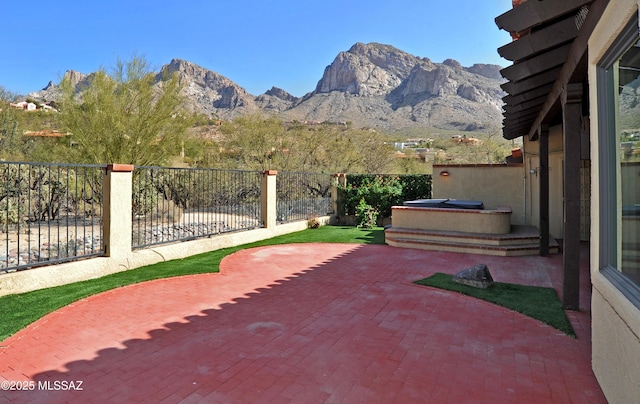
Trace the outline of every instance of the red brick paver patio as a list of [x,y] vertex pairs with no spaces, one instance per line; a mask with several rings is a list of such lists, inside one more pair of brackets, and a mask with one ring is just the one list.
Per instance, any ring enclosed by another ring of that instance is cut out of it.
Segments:
[[[124,287],[84,299],[48,315],[0,344],[0,381],[33,381],[34,391],[0,391],[0,402],[194,402],[219,403],[296,402],[304,403],[335,402],[397,403],[420,402],[522,403],[526,402],[589,403],[606,402],[591,370],[588,264],[583,264],[582,311],[569,314],[579,338],[573,339],[535,320],[497,306],[462,295],[421,286],[411,283],[437,272],[454,273],[478,263],[487,263],[496,281],[560,287],[562,256],[507,258],[402,249],[381,245],[306,244],[274,246],[240,251],[223,259],[220,274],[185,276]],[[81,391],[61,390],[80,383]]]

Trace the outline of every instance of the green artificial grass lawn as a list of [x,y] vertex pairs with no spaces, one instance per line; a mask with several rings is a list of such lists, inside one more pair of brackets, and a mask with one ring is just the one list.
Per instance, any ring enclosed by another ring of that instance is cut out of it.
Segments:
[[323,226],[317,229],[309,229],[249,244],[217,250],[181,259],[163,262],[86,281],[14,295],[0,297],[0,342],[45,315],[73,302],[95,294],[126,285],[162,278],[194,274],[218,272],[220,262],[224,256],[246,248],[280,244],[320,242],[349,243],[384,244],[384,232],[382,228],[367,229],[345,226]]
[[437,273],[430,277],[414,282],[418,284],[453,291],[480,299],[505,307],[541,321],[557,329],[574,338],[576,336],[557,295],[553,288],[527,286],[505,283],[494,282],[492,286],[486,289],[481,289],[466,285],[455,283],[452,275]]

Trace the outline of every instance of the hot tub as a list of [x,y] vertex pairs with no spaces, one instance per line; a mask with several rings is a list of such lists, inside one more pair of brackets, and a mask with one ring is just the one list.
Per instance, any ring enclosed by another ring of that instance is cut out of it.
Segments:
[[496,209],[485,209],[482,201],[446,199],[428,199],[404,202],[403,206],[392,206],[392,227],[396,228],[471,233],[498,234],[509,233],[511,228],[510,217],[512,212],[510,207],[500,207]]
[[433,208],[452,209],[473,209],[482,210],[484,209],[484,205],[482,201],[470,200],[446,199],[419,199],[421,200],[405,201],[403,204],[404,206],[417,207]]

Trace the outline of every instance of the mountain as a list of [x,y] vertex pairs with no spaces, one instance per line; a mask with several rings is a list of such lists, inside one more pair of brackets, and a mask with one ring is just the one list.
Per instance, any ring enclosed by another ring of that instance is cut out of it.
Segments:
[[[351,122],[356,126],[393,130],[409,127],[430,127],[463,130],[478,130],[494,126],[502,120],[502,98],[505,94],[499,86],[504,82],[500,75],[501,66],[482,64],[465,67],[450,58],[441,63],[435,63],[428,59],[415,56],[389,45],[356,43],[347,51],[339,53],[331,64],[326,68],[314,91],[298,98],[275,86],[263,94],[255,96],[227,78],[188,61],[174,59],[157,74],[157,82],[165,73],[177,74],[182,85],[188,108],[192,111],[216,116],[222,119],[231,119],[246,114],[259,112],[276,115],[288,120],[323,122]],[[85,85],[90,76],[68,70],[66,74],[71,77],[80,89]],[[44,90],[30,95],[42,98],[55,99],[56,86],[50,83]]]
[[433,127],[445,129],[472,130],[487,128],[502,120],[501,112],[503,92],[499,86],[504,82],[500,75],[501,66],[477,64],[465,69],[458,61],[449,59],[440,64],[425,58],[416,57],[391,46],[373,43],[367,44],[358,43],[346,52],[341,52],[326,69],[314,92],[305,96],[303,100],[292,108],[283,112],[283,116],[293,119],[312,121],[350,121],[359,126],[379,127],[387,129],[397,129],[405,127]]
[[183,87],[183,94],[187,101],[188,108],[195,112],[216,115],[223,119],[231,119],[237,116],[259,112],[260,110],[255,102],[255,96],[251,95],[246,90],[222,75],[205,69],[188,61],[175,59],[163,67],[156,80],[159,82],[164,74],[177,74],[180,82]]

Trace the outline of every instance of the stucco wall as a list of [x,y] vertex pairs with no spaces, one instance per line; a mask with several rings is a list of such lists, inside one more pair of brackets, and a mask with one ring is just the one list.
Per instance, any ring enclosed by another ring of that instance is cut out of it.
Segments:
[[[511,224],[525,224],[524,188],[526,185],[524,181],[524,168],[522,164],[514,165],[479,165],[434,165],[433,172],[433,180],[432,197],[438,199],[444,198],[457,199],[482,200],[486,209],[496,209],[500,207],[512,207]],[[447,171],[450,175],[446,176],[438,175],[443,171]]]
[[622,28],[638,9],[638,0],[611,0],[604,14],[593,33],[589,42],[589,62],[591,134],[592,182],[592,206],[593,217],[591,225],[591,277],[593,286],[592,309],[592,334],[593,370],[609,402],[614,403],[622,403],[637,402],[640,394],[640,309],[632,304],[611,282],[602,275],[600,265],[600,246],[607,240],[600,240],[600,218],[597,214],[600,208],[599,180],[598,125],[596,65],[600,59],[609,48],[619,34]]
[[637,402],[640,398],[640,315],[637,308],[632,305],[628,300],[601,275],[597,273],[592,278],[594,285],[592,296],[592,363],[594,372],[608,401],[612,403],[630,403]]
[[[549,134],[549,230],[551,236],[557,239],[562,239],[564,231],[563,224],[563,139],[561,126],[550,127]],[[540,166],[539,141],[530,141],[526,138],[523,145],[524,165],[524,174],[526,178],[526,220],[528,224],[539,227],[540,215],[540,179],[539,170]]]

